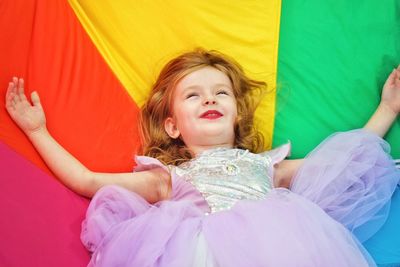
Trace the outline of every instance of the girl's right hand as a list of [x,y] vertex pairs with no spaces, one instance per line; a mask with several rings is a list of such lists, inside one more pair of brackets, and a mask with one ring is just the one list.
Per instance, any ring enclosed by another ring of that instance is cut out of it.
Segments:
[[11,117],[15,122],[28,136],[32,133],[39,131],[46,128],[46,120],[44,112],[40,102],[39,96],[36,91],[31,94],[31,98],[33,105],[29,102],[24,92],[24,80],[20,78],[14,77],[9,84],[8,89],[6,95],[6,108]]

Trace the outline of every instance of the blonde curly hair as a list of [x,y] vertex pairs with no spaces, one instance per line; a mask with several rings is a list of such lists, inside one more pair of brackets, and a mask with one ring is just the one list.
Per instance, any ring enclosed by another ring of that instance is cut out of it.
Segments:
[[172,106],[174,89],[179,81],[187,75],[195,71],[208,66],[212,67],[226,74],[231,81],[237,104],[238,116],[234,127],[235,133],[234,147],[248,150],[255,153],[260,152],[263,147],[263,137],[253,126],[254,112],[257,105],[254,94],[259,93],[267,86],[265,82],[250,79],[245,75],[241,66],[232,59],[217,51],[211,50],[198,49],[185,53],[173,59],[165,65],[160,74],[152,89],[148,99],[141,110],[140,119],[140,130],[143,148],[143,154],[157,159],[167,165],[178,165],[193,158],[192,154],[180,138],[174,139],[167,134],[164,128],[164,123],[166,119],[172,115]]

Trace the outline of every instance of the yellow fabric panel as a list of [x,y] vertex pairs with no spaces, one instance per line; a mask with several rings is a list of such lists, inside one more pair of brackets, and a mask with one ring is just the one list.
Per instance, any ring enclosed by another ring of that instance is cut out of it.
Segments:
[[[159,0],[148,1],[142,0],[104,0],[100,1],[82,0],[69,0],[70,4],[89,35],[112,70],[135,101],[140,106],[144,103],[150,88],[154,82],[160,70],[167,61],[183,52],[199,47],[218,50],[235,58],[244,68],[247,74],[252,78],[267,81],[270,89],[275,88],[276,78],[280,12],[281,4],[280,0],[257,0],[241,1],[219,0],[208,1],[198,0],[173,0],[169,1]],[[275,91],[265,98],[257,111],[257,122],[267,141],[271,140],[273,126],[275,103]]]

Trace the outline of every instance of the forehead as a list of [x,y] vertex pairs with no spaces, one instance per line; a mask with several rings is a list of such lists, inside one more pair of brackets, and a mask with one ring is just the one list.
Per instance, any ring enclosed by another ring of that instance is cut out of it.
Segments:
[[226,86],[232,88],[231,82],[228,76],[224,72],[212,67],[208,66],[203,68],[196,70],[190,73],[184,77],[177,83],[176,88],[176,92],[181,92],[187,89],[199,87],[199,88],[203,88],[219,86]]

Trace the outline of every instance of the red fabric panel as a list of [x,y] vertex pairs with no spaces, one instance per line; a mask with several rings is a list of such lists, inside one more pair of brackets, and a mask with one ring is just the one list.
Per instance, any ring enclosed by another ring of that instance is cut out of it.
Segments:
[[21,156],[16,153],[0,141],[0,158],[1,182],[0,205],[1,216],[0,225],[0,266],[14,267],[31,266],[42,266],[73,267],[86,266],[90,256],[80,241],[79,235],[84,214],[89,201],[83,197],[79,197],[46,173],[41,170]]
[[36,89],[39,93],[46,113],[49,130],[61,144],[89,168],[99,171],[131,171],[133,164],[132,156],[139,146],[137,130],[137,123],[138,110],[137,106],[112,73],[82,28],[66,0],[39,1],[14,0],[0,2],[1,19],[0,24],[1,39],[0,46],[0,56],[2,60],[0,78],[0,140],[8,144],[40,167],[45,168],[41,160],[25,137],[10,119],[4,108],[5,91],[9,80],[15,75],[24,77],[29,93]]
[[0,266],[16,267],[25,266],[85,266],[90,258],[80,242],[80,225],[88,202],[66,188],[50,175],[49,171],[25,136],[11,120],[4,107],[4,101],[7,85],[12,76],[21,76],[25,78],[27,91],[38,90],[46,113],[49,130],[62,145],[92,170],[109,172],[120,171],[131,171],[133,166],[132,157],[139,145],[137,130],[138,108],[108,67],[82,28],[66,0],[8,0],[0,2],[0,144],[0,214]]

